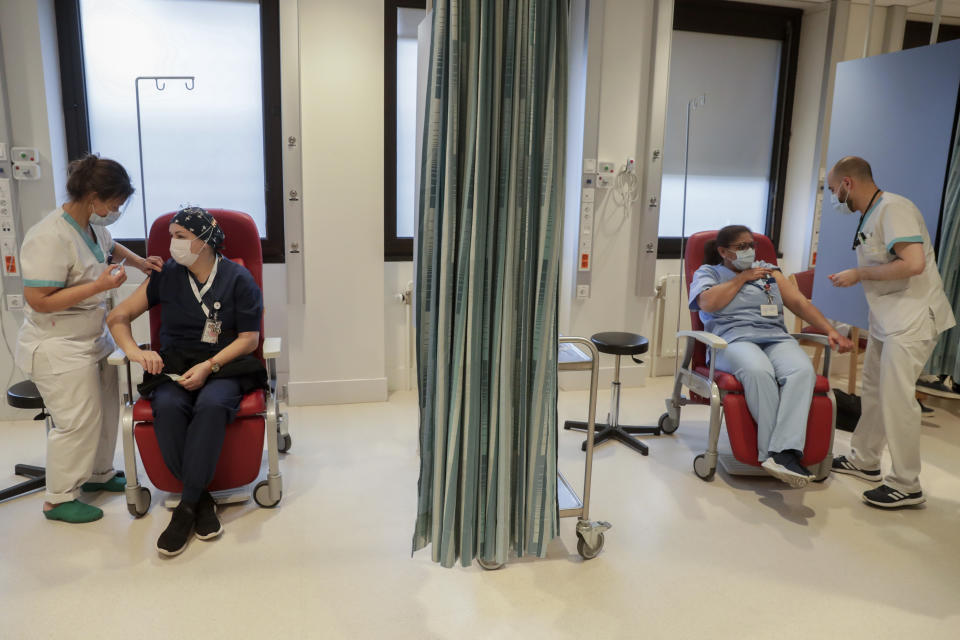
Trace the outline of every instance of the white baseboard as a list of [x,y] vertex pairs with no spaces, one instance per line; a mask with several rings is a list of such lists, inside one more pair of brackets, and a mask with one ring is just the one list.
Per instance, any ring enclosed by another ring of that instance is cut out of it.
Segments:
[[295,381],[288,382],[288,403],[293,406],[343,404],[373,402],[382,402],[387,400],[387,377],[382,378],[299,382]]

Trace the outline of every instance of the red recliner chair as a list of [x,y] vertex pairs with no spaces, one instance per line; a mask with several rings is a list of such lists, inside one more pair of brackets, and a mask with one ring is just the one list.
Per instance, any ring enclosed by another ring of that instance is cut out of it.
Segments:
[[[236,419],[228,426],[214,478],[208,488],[212,492],[242,487],[254,481],[259,475],[263,453],[263,442],[266,434],[269,466],[267,479],[258,483],[253,490],[253,499],[262,507],[276,507],[282,496],[282,479],[279,467],[279,453],[289,451],[292,441],[287,428],[285,416],[280,413],[277,395],[276,359],[282,350],[280,338],[264,338],[261,330],[260,344],[256,353],[266,364],[270,389],[250,392],[243,398]],[[127,367],[127,386],[121,423],[128,509],[133,516],[140,517],[149,509],[151,498],[150,490],[140,485],[137,476],[136,451],[138,447],[148,478],[158,489],[173,493],[182,492],[182,485],[165,466],[154,431],[152,409],[149,399],[140,398],[134,403],[129,361],[119,348],[109,359],[110,364]],[[220,209],[208,209],[224,231],[226,238],[222,252],[224,256],[245,266],[262,290],[262,256],[259,232],[253,219],[245,213]],[[159,217],[152,225],[147,244],[147,254],[169,259],[169,225],[174,213]],[[161,319],[160,306],[155,306],[149,310],[151,341],[157,344]]]
[[[693,466],[697,476],[707,481],[713,478],[719,460],[731,474],[766,475],[757,459],[757,427],[748,409],[741,384],[733,375],[715,369],[716,352],[726,347],[727,343],[714,334],[705,332],[697,312],[691,312],[692,331],[679,331],[678,337],[686,338],[686,346],[682,363],[677,372],[672,396],[666,400],[667,412],[660,417],[660,426],[666,434],[675,431],[679,425],[681,407],[690,404],[707,404],[711,407],[707,450],[695,457]],[[816,481],[821,481],[829,475],[832,462],[832,448],[836,414],[834,398],[828,380],[831,351],[826,336],[811,334],[792,334],[797,338],[826,345],[822,375],[817,376],[807,426],[807,433],[802,463],[816,475]],[[685,252],[685,275],[688,293],[693,274],[702,264],[705,243],[716,237],[716,231],[694,233],[687,242]],[[768,237],[754,233],[757,259],[777,265],[776,251]],[[734,460],[728,460],[718,454],[718,442],[723,418],[726,425]],[[681,395],[682,387],[689,389],[689,398]],[[708,349],[712,355],[707,363]]]

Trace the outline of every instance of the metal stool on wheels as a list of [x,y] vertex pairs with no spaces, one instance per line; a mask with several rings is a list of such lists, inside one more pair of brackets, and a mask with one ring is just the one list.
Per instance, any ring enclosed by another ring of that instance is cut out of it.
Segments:
[[[626,332],[603,332],[592,335],[591,340],[600,352],[615,355],[616,359],[611,392],[611,404],[607,424],[596,424],[594,443],[596,445],[611,439],[617,440],[644,455],[648,455],[649,451],[648,447],[633,436],[639,434],[660,435],[662,431],[660,427],[619,425],[620,377],[620,356],[629,356],[638,364],[643,363],[636,356],[647,352],[649,346],[646,338],[640,335]],[[564,429],[586,432],[588,423],[579,421],[565,421]],[[586,451],[586,441],[580,448]]]
[[[34,420],[46,420],[48,431],[50,427],[50,414],[46,412],[43,400],[35,384],[28,380],[12,385],[7,391],[7,401],[10,406],[23,409],[40,409],[40,413],[34,417]],[[31,479],[0,491],[0,501],[2,501],[28,493],[45,487],[45,468],[26,464],[15,464],[15,475],[27,477]]]

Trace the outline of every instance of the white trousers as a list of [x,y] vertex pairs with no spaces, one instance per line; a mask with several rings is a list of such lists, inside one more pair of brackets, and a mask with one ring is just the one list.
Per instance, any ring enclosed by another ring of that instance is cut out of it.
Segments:
[[866,351],[862,376],[862,413],[851,440],[852,450],[851,461],[859,467],[866,469],[879,469],[884,444],[888,447],[892,461],[892,470],[884,479],[885,484],[904,493],[913,493],[921,490],[919,479],[921,467],[920,445],[921,411],[915,396],[916,382],[937,341],[936,337],[930,339],[901,342],[892,338],[881,341],[870,335]]
[[115,367],[109,365],[105,359],[65,373],[52,373],[48,359],[38,349],[34,354],[32,380],[36,385],[52,418],[54,425],[47,435],[46,474],[46,501],[55,504],[72,501],[79,495],[81,485],[86,482],[105,482],[115,475],[113,463],[119,424],[118,378]]

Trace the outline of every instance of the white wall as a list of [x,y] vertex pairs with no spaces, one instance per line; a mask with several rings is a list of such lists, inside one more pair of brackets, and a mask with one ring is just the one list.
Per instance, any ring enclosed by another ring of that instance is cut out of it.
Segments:
[[[654,5],[653,0],[607,0],[604,4],[601,78],[597,160],[623,164],[628,156],[637,158],[637,172],[642,176],[645,170],[639,145],[645,134],[646,93],[648,84]],[[635,294],[636,270],[636,245],[642,213],[639,203],[626,211],[614,203],[608,192],[598,189],[596,193],[593,256],[590,295],[589,299],[572,299],[569,304],[569,314],[559,317],[561,334],[587,337],[599,331],[629,331],[651,336],[653,299]],[[641,384],[647,370],[626,361],[620,374],[626,386]],[[576,270],[576,254],[566,254],[562,268],[567,275]],[[582,387],[581,377],[562,375],[562,388]],[[604,357],[602,384],[609,380],[613,365],[612,357]],[[567,216],[578,216],[578,211],[566,211]]]
[[289,396],[291,404],[317,404],[382,400],[386,398],[385,323],[383,244],[383,3],[378,0],[331,0],[299,3],[303,177],[305,305],[289,306],[290,348]]
[[[8,117],[11,133],[11,145],[36,147],[40,155],[41,180],[16,183],[20,211],[19,230],[21,234],[56,206],[55,193],[65,185],[65,160],[66,156],[55,23],[52,0],[3,0],[0,4],[0,38],[2,42],[3,74],[8,94]],[[0,312],[7,345],[13,349],[22,314],[6,311],[5,306],[0,304]],[[0,383],[15,382],[25,377],[14,366],[11,353],[4,347],[0,347]],[[24,419],[26,412],[10,408],[3,400],[0,404],[0,419]],[[17,281],[7,278],[8,287]]]

